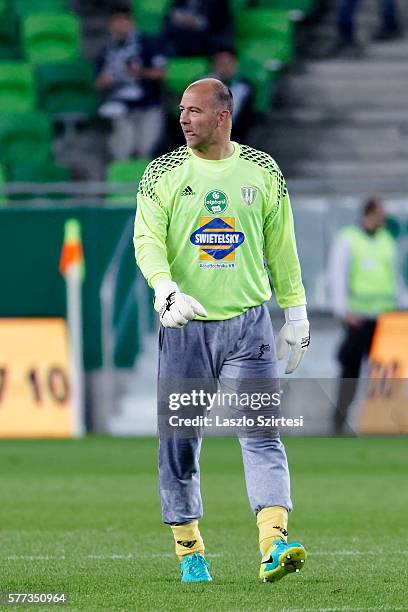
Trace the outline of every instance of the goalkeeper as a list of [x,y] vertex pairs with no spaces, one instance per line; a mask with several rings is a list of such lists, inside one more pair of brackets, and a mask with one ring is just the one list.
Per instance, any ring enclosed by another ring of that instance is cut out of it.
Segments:
[[[180,122],[187,144],[156,159],[147,167],[139,186],[134,236],[136,261],[148,283],[154,290],[161,323],[159,335],[159,402],[166,381],[197,379],[218,381],[244,379],[277,381],[278,377],[277,358],[282,359],[290,351],[285,373],[294,372],[309,344],[309,325],[306,312],[306,302],[297,253],[290,201],[283,177],[276,163],[268,154],[230,140],[233,103],[231,92],[220,80],[206,78],[191,84],[183,94],[180,106]],[[307,556],[300,542],[287,543],[288,514],[292,508],[288,467],[284,446],[276,433],[264,436],[240,436],[248,498],[257,522],[261,555],[260,578],[272,582],[302,567]],[[159,413],[159,456],[160,490],[163,521],[171,527],[180,564],[182,582],[211,581],[211,576],[204,555],[204,543],[197,523],[203,512],[200,490],[199,458],[203,431],[198,427],[187,437],[162,426]],[[270,316],[265,303],[272,297],[267,268],[271,275],[278,303],[284,310],[286,322],[280,332],[276,351]]]

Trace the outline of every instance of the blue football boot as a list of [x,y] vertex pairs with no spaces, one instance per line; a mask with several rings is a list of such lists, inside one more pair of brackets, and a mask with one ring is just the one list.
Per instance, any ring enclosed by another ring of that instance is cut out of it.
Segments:
[[262,559],[259,575],[263,582],[274,582],[293,572],[299,572],[303,567],[307,556],[304,547],[298,542],[287,543],[280,539],[274,541],[269,549]]
[[208,564],[204,557],[201,553],[195,553],[184,556],[180,564],[181,582],[185,583],[198,582],[208,582],[213,580],[209,572]]

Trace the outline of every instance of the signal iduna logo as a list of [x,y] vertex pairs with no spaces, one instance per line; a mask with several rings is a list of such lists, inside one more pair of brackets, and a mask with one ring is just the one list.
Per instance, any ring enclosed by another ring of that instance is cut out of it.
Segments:
[[213,262],[222,260],[228,262],[235,261],[235,250],[245,241],[245,236],[243,232],[235,231],[235,219],[231,217],[222,218],[200,217],[200,226],[190,237],[190,242],[195,246],[199,247],[200,257],[200,261]]

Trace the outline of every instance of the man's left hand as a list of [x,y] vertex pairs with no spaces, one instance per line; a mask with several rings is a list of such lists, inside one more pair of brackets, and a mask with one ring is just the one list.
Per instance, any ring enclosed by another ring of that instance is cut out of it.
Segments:
[[298,366],[304,354],[307,350],[310,343],[309,320],[305,318],[291,320],[287,312],[291,309],[286,309],[285,315],[286,322],[279,333],[277,343],[277,355],[279,360],[282,360],[287,354],[289,347],[290,352],[285,371],[286,375],[292,373]]

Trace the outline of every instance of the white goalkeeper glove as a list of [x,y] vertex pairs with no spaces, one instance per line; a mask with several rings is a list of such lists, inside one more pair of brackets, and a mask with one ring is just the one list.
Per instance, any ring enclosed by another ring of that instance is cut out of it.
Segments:
[[286,374],[290,374],[297,368],[304,354],[307,350],[310,343],[309,323],[305,306],[285,308],[285,318],[286,322],[280,331],[278,336],[277,347],[277,356],[280,361],[287,355],[289,346],[291,348],[285,371]]
[[172,281],[168,281],[158,286],[155,292],[156,301],[158,308],[161,323],[164,327],[173,328],[181,328],[198,315],[204,317],[208,316],[204,307],[194,298],[188,295],[181,293],[176,283]]

